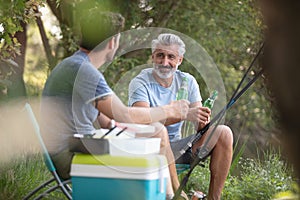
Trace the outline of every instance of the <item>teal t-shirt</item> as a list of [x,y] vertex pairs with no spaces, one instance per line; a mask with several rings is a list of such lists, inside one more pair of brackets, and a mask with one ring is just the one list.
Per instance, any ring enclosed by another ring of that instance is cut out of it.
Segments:
[[[129,92],[128,99],[129,97],[128,103],[130,107],[136,102],[140,101],[149,103],[150,107],[162,106],[168,104],[172,101],[176,101],[176,94],[180,87],[183,77],[188,77],[188,99],[191,103],[198,102],[202,100],[200,93],[199,86],[196,80],[191,74],[183,72],[177,70],[174,75],[173,81],[170,87],[166,88],[160,85],[154,78],[152,74],[153,68],[143,69],[134,79],[132,79],[129,85]],[[181,138],[181,128],[183,121],[167,126],[166,127],[168,131],[169,137],[172,142],[177,140]]]

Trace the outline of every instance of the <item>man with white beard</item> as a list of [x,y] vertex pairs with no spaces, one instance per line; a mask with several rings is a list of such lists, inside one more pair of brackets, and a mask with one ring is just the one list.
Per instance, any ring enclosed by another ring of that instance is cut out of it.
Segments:
[[[188,78],[188,99],[190,106],[187,117],[184,119],[179,116],[176,118],[169,118],[163,122],[167,129],[173,152],[176,155],[190,140],[194,133],[185,138],[181,138],[181,127],[184,120],[193,122],[196,131],[201,130],[210,120],[211,111],[208,107],[203,107],[201,102],[202,100],[198,84],[195,78],[190,74],[178,70],[178,66],[182,63],[185,50],[185,43],[176,35],[167,33],[165,34],[160,34],[157,39],[152,41],[152,58],[153,68],[144,69],[129,83],[129,106],[144,107],[154,107],[168,104],[176,99],[176,95],[181,85],[184,78]],[[223,125],[219,125],[216,129],[216,134],[220,135],[211,153],[211,159],[210,166],[211,176],[208,199],[220,199],[222,190],[229,171],[232,157],[232,153],[233,137],[231,129],[227,126]],[[176,163],[190,164],[194,161],[196,150],[202,145],[207,133],[200,140],[193,145],[192,150],[176,158]],[[173,183],[173,187],[176,191],[180,183]],[[214,128],[210,127],[207,134]]]

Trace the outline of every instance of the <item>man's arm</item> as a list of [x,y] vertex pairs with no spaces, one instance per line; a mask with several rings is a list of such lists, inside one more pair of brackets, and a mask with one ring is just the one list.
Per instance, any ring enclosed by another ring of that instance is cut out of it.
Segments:
[[[206,125],[210,120],[210,116],[211,112],[209,108],[203,107],[201,102],[196,102],[191,104],[188,111],[187,118],[185,119],[178,117],[168,118],[164,123],[162,122],[165,126],[173,124],[179,122],[183,120],[187,120],[193,122],[195,126],[195,129],[198,131]],[[132,106],[139,107],[150,107],[149,103],[140,101],[139,102],[135,102]]]
[[185,119],[186,118],[189,106],[189,102],[185,100],[175,101],[167,105],[163,106],[148,108],[150,107],[129,107],[125,106],[119,98],[114,94],[112,94],[98,99],[98,103],[97,108],[101,113],[103,113],[110,118],[120,122],[139,123],[143,124],[147,124],[155,122],[162,121],[169,118],[174,118],[178,116]]
[[[175,117],[173,118],[169,118],[163,121],[160,122],[162,123],[166,126],[173,124],[174,124],[183,120],[185,119],[180,118],[180,116],[176,118]],[[150,107],[150,106],[148,102],[144,102],[140,101],[138,102],[136,102],[131,106],[136,107]]]

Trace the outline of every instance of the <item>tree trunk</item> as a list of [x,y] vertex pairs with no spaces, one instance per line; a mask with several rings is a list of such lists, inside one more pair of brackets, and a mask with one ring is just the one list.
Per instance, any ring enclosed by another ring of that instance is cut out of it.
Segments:
[[21,46],[20,47],[20,55],[17,55],[14,61],[18,64],[18,67],[13,67],[13,73],[10,77],[9,80],[14,84],[10,84],[7,89],[7,95],[9,99],[14,98],[25,97],[26,95],[27,94],[23,77],[25,64],[25,57],[27,42],[27,34],[26,36],[27,29],[26,25],[24,22],[20,22],[21,25],[23,29],[22,33],[21,31],[20,31],[15,34],[17,35],[15,35]]
[[300,53],[299,49],[300,45],[300,26],[299,22],[300,16],[300,1],[289,2],[277,0],[263,0],[261,3],[262,12],[267,28],[265,33],[266,39],[265,59],[263,65],[268,75],[269,81],[268,85],[273,92],[276,99],[276,103],[279,113],[280,122],[282,126],[282,132],[281,137],[284,146],[283,150],[287,152],[289,157],[294,164],[297,175],[300,176],[300,162],[298,154],[300,151],[300,147],[299,143],[300,139],[300,125],[299,121],[300,105],[299,107],[300,97],[299,81],[300,73]]

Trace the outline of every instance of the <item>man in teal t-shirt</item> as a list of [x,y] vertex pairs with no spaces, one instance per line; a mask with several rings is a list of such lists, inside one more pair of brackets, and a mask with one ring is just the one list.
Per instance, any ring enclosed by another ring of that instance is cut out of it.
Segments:
[[[203,143],[206,134],[197,142],[192,147],[191,152],[187,152],[182,155],[179,152],[187,143],[193,135],[186,138],[181,138],[181,128],[183,120],[191,121],[195,126],[195,131],[198,131],[206,125],[210,120],[211,109],[202,106],[199,87],[195,79],[192,75],[179,71],[178,66],[182,63],[185,50],[185,44],[177,35],[171,34],[160,34],[157,39],[152,41],[152,57],[153,67],[148,69],[143,70],[130,82],[129,89],[129,106],[144,107],[154,107],[168,104],[172,101],[176,101],[176,94],[181,84],[183,77],[188,77],[188,99],[190,102],[190,108],[187,117],[183,119],[178,116],[178,118],[169,118],[163,123],[167,128],[173,152],[176,159],[176,163],[191,163],[197,150]],[[232,132],[230,128],[224,125],[219,125],[216,129],[216,134],[220,135],[211,153],[211,161],[210,166],[211,176],[208,199],[220,199],[222,190],[231,165],[233,139]],[[208,132],[213,128],[211,127]]]

